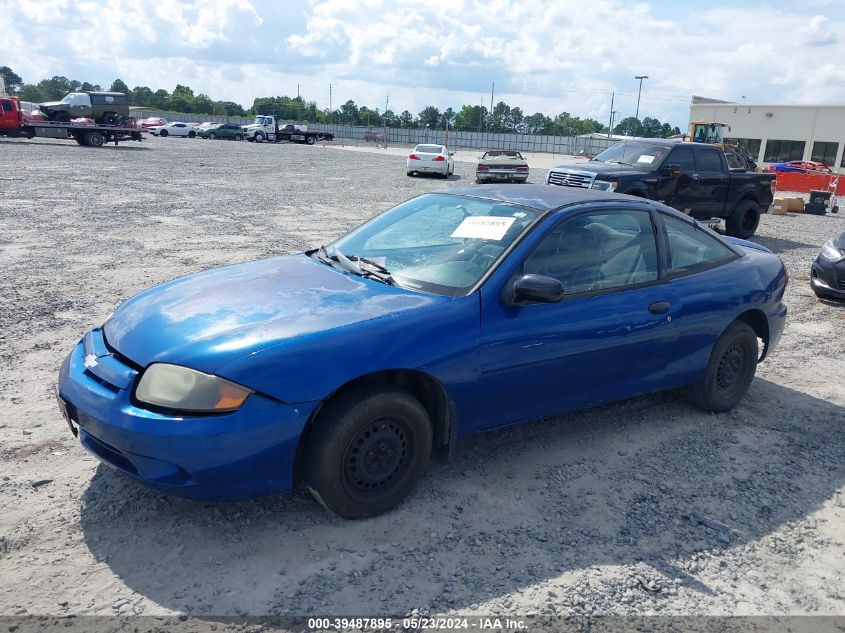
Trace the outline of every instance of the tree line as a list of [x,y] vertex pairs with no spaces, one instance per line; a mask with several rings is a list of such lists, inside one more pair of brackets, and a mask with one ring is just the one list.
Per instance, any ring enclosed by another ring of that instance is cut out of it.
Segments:
[[[450,107],[444,110],[432,105],[426,107],[415,115],[407,110],[396,112],[390,109],[382,111],[349,100],[335,108],[318,108],[316,101],[307,101],[300,96],[257,97],[248,109],[235,102],[214,100],[204,93],[195,94],[189,86],[177,84],[172,92],[162,89],[153,90],[145,85],[131,88],[121,79],[115,79],[106,90],[126,93],[132,106],[184,113],[233,116],[274,115],[284,120],[308,123],[342,124],[356,126],[422,129],[450,129],[454,130],[565,136],[607,133],[609,127],[592,118],[582,118],[563,112],[553,117],[542,113],[526,114],[519,108],[500,101],[490,110],[483,105],[463,105],[457,112]],[[32,84],[26,83],[7,66],[0,68],[8,91],[25,101],[40,102],[59,100],[71,91],[103,91],[100,85],[56,76]],[[650,117],[643,118],[627,117],[612,129],[615,134],[658,138],[680,133],[679,128]]]

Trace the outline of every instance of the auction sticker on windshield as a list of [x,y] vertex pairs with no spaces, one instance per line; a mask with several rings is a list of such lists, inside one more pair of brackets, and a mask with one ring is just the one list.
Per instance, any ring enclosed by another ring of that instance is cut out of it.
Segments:
[[487,239],[494,240],[501,240],[516,218],[509,217],[471,216],[464,219],[461,223],[449,237],[456,238]]
[[636,162],[650,164],[655,160],[655,156],[649,155],[641,155]]

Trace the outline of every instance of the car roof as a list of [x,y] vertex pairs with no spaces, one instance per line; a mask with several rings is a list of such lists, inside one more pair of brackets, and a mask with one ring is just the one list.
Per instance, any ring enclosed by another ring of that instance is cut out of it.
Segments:
[[583,188],[533,184],[489,184],[491,185],[463,186],[438,190],[432,193],[447,194],[486,199],[532,207],[544,211],[551,211],[575,204],[593,202],[631,200],[631,196]]

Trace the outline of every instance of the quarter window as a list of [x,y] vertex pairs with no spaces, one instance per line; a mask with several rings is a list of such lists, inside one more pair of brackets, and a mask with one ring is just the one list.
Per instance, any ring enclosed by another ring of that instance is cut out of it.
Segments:
[[680,274],[711,266],[732,259],[736,256],[734,252],[714,237],[708,234],[697,226],[676,218],[666,215],[661,215],[667,233],[669,252],[669,274]]
[[524,263],[522,272],[551,276],[561,282],[567,295],[631,286],[658,280],[657,254],[650,214],[646,211],[629,210],[587,214],[564,220],[549,233]]

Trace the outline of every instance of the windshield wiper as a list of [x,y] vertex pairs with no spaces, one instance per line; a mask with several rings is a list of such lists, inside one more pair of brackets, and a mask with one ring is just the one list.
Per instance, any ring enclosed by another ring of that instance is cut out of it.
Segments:
[[330,255],[324,246],[320,246],[315,253],[320,260],[331,265],[337,265],[341,268],[356,275],[376,280],[389,285],[397,285],[395,280],[385,267],[368,259],[355,256],[348,257],[335,247],[331,247],[332,251]]
[[617,164],[629,166],[634,166],[630,163],[629,163],[622,161],[606,161],[609,162]]

